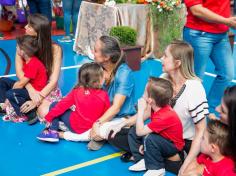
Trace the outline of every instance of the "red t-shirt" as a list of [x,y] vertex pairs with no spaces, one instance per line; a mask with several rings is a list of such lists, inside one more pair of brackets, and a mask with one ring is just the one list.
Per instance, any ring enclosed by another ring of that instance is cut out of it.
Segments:
[[47,75],[46,67],[44,65],[38,58],[33,56],[28,63],[26,63],[24,62],[23,66],[24,76],[30,79],[29,83],[33,86],[32,87],[38,91],[40,91],[46,86],[48,78]]
[[199,164],[203,164],[204,166],[203,176],[236,176],[236,173],[234,172],[233,171],[234,167],[234,163],[233,160],[227,157],[225,157],[221,160],[217,162],[213,162],[210,157],[204,154],[200,154],[197,159],[197,161]]
[[153,132],[157,133],[163,137],[173,142],[176,147],[179,151],[184,147],[183,130],[182,124],[176,112],[168,105],[155,112],[151,115],[151,121],[148,125],[148,126]]
[[215,33],[223,33],[229,30],[229,27],[223,24],[220,24],[208,22],[196,17],[191,13],[190,8],[191,7],[198,4],[202,4],[202,6],[212,11],[217,14],[227,18],[230,17],[230,1],[228,0],[184,0],[184,2],[187,8],[187,21],[185,25],[185,26],[190,28],[193,29],[202,31],[206,32]]
[[61,115],[73,105],[77,106],[76,107],[74,112],[73,110],[70,115],[70,119],[69,119],[72,130],[77,133],[80,134],[86,131],[91,128],[94,122],[99,119],[110,106],[110,103],[108,94],[104,90],[98,89],[85,89],[80,87],[75,89],[74,89],[65,97],[53,108],[49,111],[49,112],[45,117],[45,119],[49,122],[50,122],[57,117]]

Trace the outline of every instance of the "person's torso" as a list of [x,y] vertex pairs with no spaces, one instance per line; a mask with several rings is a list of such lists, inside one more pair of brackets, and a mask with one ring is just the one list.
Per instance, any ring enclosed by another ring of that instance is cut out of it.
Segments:
[[[186,0],[185,1],[185,3],[187,7],[187,20],[185,26],[190,28],[193,29],[202,31],[206,32],[215,33],[223,33],[228,31],[229,29],[229,27],[223,24],[215,23],[208,22],[196,17],[191,13],[190,8],[192,5],[201,3],[201,1],[197,0],[198,1]],[[217,14],[226,18],[230,17],[230,1],[228,0],[202,0],[202,6],[212,11]]]
[[86,131],[92,127],[93,123],[101,117],[108,108],[110,104],[109,102],[109,98],[107,92],[104,91],[99,89],[89,89],[85,90],[84,88],[78,88],[75,92],[73,96],[74,96],[75,104],[75,111],[72,111],[71,115],[70,116],[70,120],[72,128],[76,133],[82,133]]
[[236,176],[236,173],[233,172],[234,166],[234,165],[233,161],[229,158],[225,157],[221,160],[217,162],[213,162],[210,157],[203,154],[200,155],[202,155],[201,157],[203,158],[202,161],[204,165],[204,167],[203,176]]
[[[153,131],[158,133],[159,134],[163,137],[173,142],[178,150],[182,150],[183,146],[184,146],[183,133],[183,129],[182,124],[176,112],[168,105],[158,110],[160,111],[154,112],[151,116],[151,120],[150,125],[152,122],[152,129]],[[155,130],[156,128],[156,132]]]
[[40,91],[46,86],[48,78],[47,75],[46,67],[44,65],[37,57],[32,57],[30,61],[27,63],[23,63],[23,66],[24,76],[28,77],[30,79],[29,83],[33,86],[32,87],[38,91]]
[[[192,109],[190,105],[193,101],[195,99],[199,99],[200,101],[200,107],[198,103],[196,103],[193,109],[197,108],[198,107],[202,109],[198,110],[200,109],[196,109],[196,110],[201,111],[203,110],[205,112],[200,112],[207,114],[208,112],[207,106],[208,108],[208,106],[206,98],[205,91],[200,81],[196,80],[187,80],[185,84],[186,86],[183,92],[179,98],[178,98],[174,107],[173,107],[176,112],[178,115],[182,123],[183,127],[183,135],[184,139],[193,140],[193,139],[195,135],[195,126],[194,121],[191,114],[190,110]],[[198,112],[196,111],[196,115]],[[194,90],[198,89],[197,90],[197,91]]]
[[115,117],[122,117],[132,115],[136,113],[134,101],[135,96],[134,93],[134,82],[133,71],[129,68],[127,64],[123,64],[121,65],[120,65],[117,71],[113,80],[110,84],[107,90],[109,95],[109,98],[112,105],[113,101],[113,100],[116,94],[118,94],[125,95],[126,97],[125,101],[121,108],[119,112]]

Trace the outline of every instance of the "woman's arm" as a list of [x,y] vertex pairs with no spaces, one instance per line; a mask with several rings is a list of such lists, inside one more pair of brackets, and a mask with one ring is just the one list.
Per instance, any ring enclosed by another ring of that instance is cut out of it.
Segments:
[[44,97],[48,96],[51,91],[56,87],[59,79],[61,66],[62,58],[62,50],[60,46],[55,44],[53,44],[53,65],[52,72],[49,78],[48,84],[41,90],[40,95],[42,95]]
[[187,168],[190,163],[195,159],[196,159],[196,158],[200,151],[200,145],[203,134],[206,127],[206,120],[205,118],[203,119],[199,122],[196,124],[195,125],[195,136],[192,142],[190,150],[182,166],[181,167],[179,174],[180,175],[184,173],[186,168]]
[[20,79],[24,76],[23,67],[23,61],[21,57],[16,53],[15,59],[15,63],[16,75],[18,78],[19,79]]
[[195,16],[202,19],[202,20],[213,23],[218,23],[227,25],[227,26],[235,28],[236,26],[236,17],[232,17],[226,18],[222,16],[217,14],[210,10],[202,6],[202,4],[198,4],[191,7],[190,8],[191,13]]

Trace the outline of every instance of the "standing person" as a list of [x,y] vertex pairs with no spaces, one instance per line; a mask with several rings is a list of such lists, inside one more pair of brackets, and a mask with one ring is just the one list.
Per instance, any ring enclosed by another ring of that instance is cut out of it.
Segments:
[[34,14],[38,13],[43,15],[47,17],[50,22],[52,21],[52,16],[51,1],[49,0],[27,0],[27,4],[29,5],[30,13],[30,14]]
[[9,78],[1,78],[0,84],[1,90],[1,103],[5,99],[7,99],[17,115],[15,117],[11,117],[11,114],[7,114],[3,120],[12,120],[16,122],[20,122],[28,120],[29,124],[33,124],[35,122],[35,118],[30,115],[30,113],[25,114],[20,111],[20,106],[30,99],[29,93],[25,87],[26,84],[29,83],[33,86],[32,87],[38,91],[41,91],[45,86],[47,82],[47,74],[45,66],[42,63],[35,55],[38,50],[38,47],[36,37],[28,35],[23,36],[16,39],[17,43],[17,54],[22,57],[24,61],[23,65],[23,69],[24,75],[20,77],[18,81],[15,81]]
[[[118,124],[123,121],[130,116],[136,113],[134,102],[134,83],[133,72],[123,60],[122,52],[118,41],[114,38],[109,36],[102,36],[96,41],[94,49],[94,54],[95,62],[99,63],[103,67],[104,71],[105,81],[105,90],[107,90],[111,104],[110,108],[94,123],[92,128],[90,132],[91,140],[88,145],[88,148],[92,150],[98,150],[102,146],[103,142],[96,142],[96,141],[104,139],[104,136],[108,137],[108,127],[114,124]],[[99,133],[101,126],[103,129],[103,134]],[[76,133],[71,140],[76,140]]]
[[[48,79],[47,85],[40,91],[35,90],[29,82],[26,86],[27,91],[28,90],[31,100],[32,101],[28,101],[21,106],[21,112],[26,113],[38,106],[37,111],[40,118],[44,118],[44,116],[48,113],[49,107],[52,102],[58,101],[62,97],[60,89],[58,87],[58,81],[60,73],[62,58],[62,50],[60,46],[52,42],[51,37],[51,28],[50,21],[44,16],[40,14],[32,14],[34,15],[29,15],[28,19],[28,23],[25,28],[27,36],[28,35],[36,36],[39,50],[37,56],[42,62],[45,66],[47,71]],[[23,69],[22,71],[23,64],[23,60],[17,53],[15,62],[16,68],[16,74],[19,78],[23,76]]]
[[[164,73],[163,77],[167,79],[172,83],[174,92],[171,104],[173,108],[178,115],[182,123],[183,127],[183,137],[185,141],[184,151],[188,154],[181,168],[183,171],[187,166],[198,154],[200,150],[200,143],[206,124],[205,118],[208,114],[208,106],[205,91],[203,86],[199,78],[194,74],[193,67],[193,49],[187,42],[177,40],[170,43],[167,47],[162,58],[162,68]],[[123,127],[129,127],[135,124],[137,116],[136,115],[131,118],[118,125],[111,127],[110,129],[113,133],[108,141],[113,145],[119,148],[128,152],[121,157],[123,160],[128,161],[131,159],[130,150],[128,143],[128,136],[129,130]]]
[[[78,79],[78,83],[72,91],[52,108],[46,116],[45,115],[46,124],[49,124],[49,128],[45,130],[37,137],[39,140],[51,142],[59,142],[59,131],[58,133],[59,125],[59,121],[61,121],[73,132],[78,134],[78,141],[90,141],[90,130],[94,122],[109,108],[110,104],[108,94],[102,88],[104,81],[104,75],[102,67],[96,63],[87,63],[82,66],[79,70]],[[75,106],[75,110],[71,112],[70,108],[73,104]],[[62,138],[68,138],[62,134]],[[93,108],[91,112],[91,107]]]
[[228,33],[229,27],[236,28],[236,17],[230,17],[230,0],[194,0],[183,0],[187,8],[187,20],[183,32],[183,36],[184,40],[191,44],[194,50],[194,69],[196,74],[199,78],[203,79],[207,64],[207,63],[210,58],[215,67],[216,78],[215,78],[210,90],[208,97],[209,109],[210,113],[214,113],[215,108],[219,103],[225,89],[233,78],[234,76],[234,65],[231,48],[228,37]]
[[204,132],[203,138],[201,142],[201,153],[197,158],[197,160],[191,163],[191,164],[186,170],[183,175],[186,176],[198,175],[209,176],[213,176],[211,175],[218,176],[236,176],[236,174],[234,170],[234,163],[231,158],[227,156],[228,154],[228,141],[229,133],[228,126],[217,120],[212,120],[208,122],[207,127]]
[[[136,164],[128,168],[132,171],[137,171],[148,170],[143,176],[153,176],[151,175],[160,176],[165,173],[165,159],[176,155],[181,152],[184,146],[183,133],[183,129],[181,121],[176,113],[169,104],[171,99],[173,95],[173,90],[172,85],[169,81],[162,78],[157,78],[151,77],[148,82],[146,87],[147,91],[147,97],[140,98],[138,101],[138,110],[136,124],[135,128],[131,129],[134,133],[130,133],[128,139],[131,152],[135,160]],[[151,120],[148,124],[144,125],[144,120],[149,116]],[[140,147],[144,145],[144,155],[140,154]],[[144,166],[146,167],[139,167]],[[179,159],[180,162],[180,156]]]
[[[63,38],[59,39],[59,42],[71,42],[72,40],[72,38],[74,38],[77,26],[77,21],[80,7],[81,3],[82,0],[63,0],[63,6],[64,18],[64,22],[65,36]],[[72,20],[72,23],[73,35],[70,35],[70,25]]]

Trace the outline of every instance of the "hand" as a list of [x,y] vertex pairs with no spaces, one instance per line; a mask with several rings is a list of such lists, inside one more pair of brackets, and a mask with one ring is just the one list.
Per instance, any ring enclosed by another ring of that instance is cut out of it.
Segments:
[[229,27],[236,28],[236,17],[229,17],[227,20],[227,24]]
[[19,84],[18,80],[17,82],[15,82],[12,89],[21,89],[23,87]]
[[142,145],[140,145],[139,149],[139,153],[143,155],[144,155],[144,146]]
[[185,169],[188,167],[184,165],[186,164],[183,164],[180,169],[178,175],[179,176],[184,176]]
[[212,120],[218,120],[215,114],[214,113],[210,113],[208,116],[209,119]]
[[33,102],[38,106],[40,103],[41,105],[41,101],[43,100],[43,98],[40,94],[40,92],[33,89],[29,89],[31,90],[28,90],[29,94],[30,97]]
[[27,101],[20,107],[20,111],[23,113],[27,113],[33,109],[36,108],[37,105],[32,101]]
[[123,122],[117,125],[113,125],[108,128],[107,133],[107,139],[110,133],[112,135],[109,137],[114,138],[117,133],[121,131],[121,130],[125,125],[125,123]]
[[144,98],[140,98],[138,101],[138,112],[144,112],[147,107],[147,103],[145,99]]
[[100,136],[99,131],[99,124],[95,122],[93,125],[93,126],[90,132],[90,139],[92,139],[96,141],[100,141],[104,139]]

